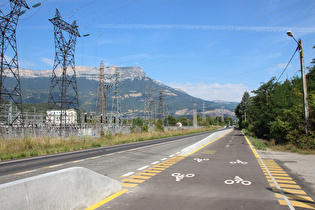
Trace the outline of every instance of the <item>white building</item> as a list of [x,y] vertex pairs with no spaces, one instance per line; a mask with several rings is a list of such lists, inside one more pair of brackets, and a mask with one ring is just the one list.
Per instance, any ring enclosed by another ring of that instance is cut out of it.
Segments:
[[67,110],[62,112],[61,110],[48,110],[46,113],[46,123],[52,125],[60,125],[61,120],[60,119],[62,115],[62,120],[63,124],[66,120],[66,125],[72,125],[77,124],[77,113],[75,109],[69,109]]

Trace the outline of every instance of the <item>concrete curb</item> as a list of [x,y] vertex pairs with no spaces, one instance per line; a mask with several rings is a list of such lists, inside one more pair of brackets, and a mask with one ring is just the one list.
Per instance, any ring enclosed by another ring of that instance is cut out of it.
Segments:
[[74,167],[44,174],[0,185],[0,209],[4,210],[21,209],[54,209],[84,209],[102,200],[112,194],[122,189],[121,183],[108,177],[102,175],[88,169],[80,167]]
[[183,155],[188,155],[194,151],[204,146],[214,140],[224,135],[232,130],[233,129],[224,129],[226,130],[219,131],[214,133],[203,139],[192,145],[181,150],[180,154]]

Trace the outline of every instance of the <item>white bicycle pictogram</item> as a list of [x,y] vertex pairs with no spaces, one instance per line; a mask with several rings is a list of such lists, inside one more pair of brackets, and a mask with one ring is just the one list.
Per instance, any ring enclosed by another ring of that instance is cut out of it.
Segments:
[[237,161],[232,161],[229,163],[234,164],[238,164],[236,163],[241,164],[247,164],[247,162],[239,160],[235,160]]
[[240,176],[235,176],[234,180],[225,180],[224,183],[227,184],[232,185],[230,184],[238,183],[236,184],[240,183],[244,185],[251,185],[251,182],[247,180],[245,180],[239,177]]
[[176,181],[179,181],[186,177],[186,178],[190,178],[195,176],[195,174],[185,174],[187,175],[178,173],[173,173],[172,176],[176,178]]
[[198,161],[196,162],[209,161],[209,159],[207,158],[203,159],[199,158],[194,158],[194,160]]

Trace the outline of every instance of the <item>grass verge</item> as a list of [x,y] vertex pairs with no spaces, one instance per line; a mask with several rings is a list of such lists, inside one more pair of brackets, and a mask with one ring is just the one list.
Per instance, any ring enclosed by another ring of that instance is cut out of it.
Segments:
[[0,139],[0,160],[4,160],[22,158],[50,154],[79,150],[100,147],[143,141],[161,138],[164,138],[191,134],[204,132],[218,129],[218,126],[214,126],[209,128],[200,128],[188,130],[182,130],[159,132],[155,131],[153,132],[135,133],[131,133],[126,135],[118,134],[113,134],[109,133],[103,136],[98,138],[92,137],[85,137],[78,139],[77,137],[73,136],[66,138],[33,137],[27,136],[22,138],[14,139]]
[[268,145],[266,141],[259,139],[256,138],[251,135],[250,132],[244,129],[242,130],[245,135],[251,142],[253,146],[257,149],[262,150],[266,150],[268,147]]
[[275,145],[274,141],[267,141],[262,139],[258,139],[253,136],[250,132],[245,129],[242,130],[242,131],[255,147],[256,149],[261,150],[266,150],[268,149],[274,151],[286,152],[290,152],[302,154],[315,154],[315,151],[313,150],[306,150],[300,149],[293,145],[289,143],[284,145]]

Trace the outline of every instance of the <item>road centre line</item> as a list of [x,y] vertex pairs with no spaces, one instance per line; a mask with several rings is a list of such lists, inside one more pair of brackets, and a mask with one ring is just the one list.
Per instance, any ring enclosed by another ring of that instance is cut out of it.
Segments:
[[45,167],[43,168],[53,168],[58,167],[63,165],[65,164],[56,164],[58,165],[53,165]]
[[136,172],[129,172],[125,174],[120,177],[126,177],[131,175],[135,173]]
[[82,160],[71,161],[68,163],[76,163],[85,161],[87,159],[80,159]]
[[143,166],[143,167],[136,169],[139,170],[143,170],[151,166]]
[[26,171],[18,173],[13,174],[15,175],[20,175],[29,173],[37,171],[38,170],[29,170],[31,171]]

